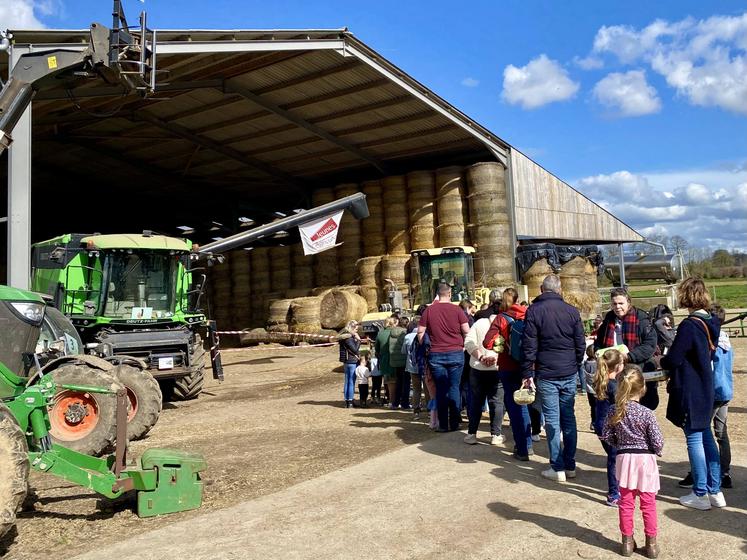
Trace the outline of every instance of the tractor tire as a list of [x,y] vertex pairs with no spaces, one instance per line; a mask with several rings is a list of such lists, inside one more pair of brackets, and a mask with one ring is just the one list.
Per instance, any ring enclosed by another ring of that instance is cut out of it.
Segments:
[[128,441],[141,439],[151,430],[158,420],[162,409],[162,394],[158,383],[148,371],[122,363],[113,370],[112,374],[118,383],[126,388],[128,401],[127,432]]
[[92,386],[105,388],[115,392],[121,387],[111,374],[83,365],[69,363],[51,372],[52,377],[57,386],[57,393],[49,406],[50,432],[53,442],[70,449],[88,455],[99,456],[112,449],[116,436],[116,395],[112,393],[88,393],[61,388],[62,384]]
[[181,401],[195,399],[202,390],[204,382],[204,370],[206,358],[206,353],[201,345],[195,345],[195,350],[192,355],[191,366],[192,370],[189,375],[174,380],[171,394],[172,400]]
[[29,465],[27,444],[24,434],[10,410],[0,402],[0,538],[14,526],[16,518],[16,513],[26,496],[28,488]]

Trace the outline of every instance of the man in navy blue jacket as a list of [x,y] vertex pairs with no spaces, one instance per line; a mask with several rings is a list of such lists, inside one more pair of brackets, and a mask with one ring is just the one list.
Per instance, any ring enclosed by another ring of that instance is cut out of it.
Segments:
[[[522,341],[523,354],[522,371],[525,386],[533,388],[535,376],[545,422],[546,435],[548,442],[551,468],[541,473],[543,477],[561,482],[575,477],[575,458],[577,442],[577,429],[574,409],[577,373],[582,363],[585,350],[584,331],[579,312],[576,308],[564,302],[560,294],[561,284],[558,275],[548,275],[541,285],[541,293],[527,310]],[[564,436],[562,446],[560,439],[560,430]]]

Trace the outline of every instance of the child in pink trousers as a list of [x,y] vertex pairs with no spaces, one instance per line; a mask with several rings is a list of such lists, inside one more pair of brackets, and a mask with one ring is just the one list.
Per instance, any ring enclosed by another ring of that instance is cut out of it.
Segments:
[[656,494],[660,487],[659,473],[656,456],[662,456],[663,438],[653,412],[638,402],[645,392],[645,383],[640,368],[629,364],[617,377],[617,388],[614,406],[610,410],[605,421],[601,439],[611,446],[617,449],[616,470],[620,494],[618,505],[620,530],[622,535],[621,555],[630,557],[636,548],[634,537],[634,523],[635,497],[639,498],[647,545],[642,551],[647,558],[657,558],[659,551],[657,536]]

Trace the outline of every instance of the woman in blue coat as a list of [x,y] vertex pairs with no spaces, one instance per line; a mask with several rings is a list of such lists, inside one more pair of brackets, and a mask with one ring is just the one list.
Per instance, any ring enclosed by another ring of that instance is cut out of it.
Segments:
[[662,368],[669,371],[667,419],[685,431],[689,460],[694,483],[692,492],[679,500],[682,505],[706,511],[712,507],[724,507],[726,503],[721,489],[720,457],[711,429],[711,420],[714,398],[714,379],[712,365],[712,355],[719,338],[720,326],[718,320],[707,311],[710,307],[710,298],[702,279],[689,277],[678,286],[679,305],[688,309],[690,315],[681,322],[671,347],[661,361]]

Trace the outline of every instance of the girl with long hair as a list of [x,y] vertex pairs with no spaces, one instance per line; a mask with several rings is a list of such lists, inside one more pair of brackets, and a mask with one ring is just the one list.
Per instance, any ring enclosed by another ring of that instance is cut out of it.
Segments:
[[646,390],[643,374],[636,365],[627,365],[617,377],[617,387],[614,406],[610,409],[600,438],[617,451],[616,473],[620,494],[618,505],[619,523],[622,538],[621,555],[631,556],[636,547],[634,536],[634,520],[635,500],[638,496],[643,519],[646,544],[642,552],[649,558],[657,558],[659,551],[657,540],[658,528],[657,524],[656,495],[660,487],[659,473],[656,457],[661,455],[663,447],[663,437],[653,412],[639,403]]

